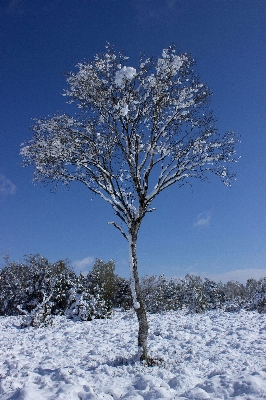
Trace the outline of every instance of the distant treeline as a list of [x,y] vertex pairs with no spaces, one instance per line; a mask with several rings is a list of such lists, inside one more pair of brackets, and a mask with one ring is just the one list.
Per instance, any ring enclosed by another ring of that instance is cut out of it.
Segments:
[[[91,271],[85,275],[77,275],[67,261],[59,261],[53,264],[39,254],[26,256],[23,263],[11,262],[7,257],[5,266],[0,271],[0,316],[25,315],[23,326],[38,326],[51,323],[54,315],[63,315],[76,320],[91,320],[95,318],[107,318],[115,307],[125,310],[132,308],[132,301],[129,281],[115,274],[115,262],[111,260],[107,262],[97,259]],[[266,311],[266,277],[259,280],[248,279],[245,286],[238,282],[230,281],[225,284],[217,283],[206,278],[203,281],[200,277],[188,274],[184,279],[166,279],[164,275],[156,276],[146,276],[141,279],[141,287],[142,295],[147,311],[151,313],[157,313],[185,308],[189,312],[201,313],[208,310],[221,308],[226,311],[237,311],[241,309],[256,310],[261,313]]]

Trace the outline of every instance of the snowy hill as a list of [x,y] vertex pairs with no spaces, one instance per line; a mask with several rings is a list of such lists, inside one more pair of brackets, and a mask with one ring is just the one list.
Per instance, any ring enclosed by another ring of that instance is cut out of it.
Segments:
[[130,400],[175,399],[235,399],[239,400],[266,399],[266,315],[253,312],[226,313],[221,311],[214,311],[203,314],[187,314],[183,311],[149,315],[150,332],[149,337],[150,355],[163,360],[159,366],[146,367],[135,361],[137,345],[137,321],[133,312],[120,312],[116,311],[111,319],[95,320],[88,322],[74,322],[63,317],[56,317],[53,327],[20,329],[21,317],[0,317],[0,399],[5,400],[10,399],[25,400],[62,399],[67,400],[126,399]]

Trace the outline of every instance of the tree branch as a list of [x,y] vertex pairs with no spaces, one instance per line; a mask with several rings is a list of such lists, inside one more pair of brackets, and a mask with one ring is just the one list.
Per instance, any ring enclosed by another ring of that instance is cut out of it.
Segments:
[[110,221],[112,222],[108,222],[108,224],[112,225],[120,231],[127,241],[128,241],[128,237],[123,230],[121,226],[116,223],[115,221]]

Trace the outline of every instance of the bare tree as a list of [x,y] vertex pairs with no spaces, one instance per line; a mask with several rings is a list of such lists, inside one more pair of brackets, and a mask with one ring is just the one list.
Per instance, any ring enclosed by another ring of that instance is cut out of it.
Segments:
[[147,353],[148,322],[140,291],[137,264],[136,243],[142,220],[147,213],[154,210],[151,205],[156,196],[162,191],[175,183],[182,185],[192,178],[204,179],[209,171],[218,175],[224,184],[228,186],[235,175],[228,170],[228,163],[234,161],[236,137],[231,131],[221,136],[215,128],[215,121],[209,108],[210,90],[206,85],[200,82],[193,70],[194,61],[190,55],[177,53],[175,47],[171,46],[164,50],[158,59],[141,56],[137,68],[127,65],[128,57],[121,53],[116,54],[111,46],[107,45],[105,54],[95,56],[92,61],[78,64],[78,72],[66,75],[69,88],[65,93],[71,103],[76,103],[79,110],[77,115],[58,114],[50,118],[37,120],[32,129],[35,133],[28,145],[22,144],[21,153],[24,159],[24,165],[35,165],[34,180],[44,182],[52,182],[56,187],[59,182],[67,184],[73,181],[80,181],[111,205],[118,220],[109,223],[114,225],[128,241],[132,297],[139,324],[138,343],[140,360],[149,360]]

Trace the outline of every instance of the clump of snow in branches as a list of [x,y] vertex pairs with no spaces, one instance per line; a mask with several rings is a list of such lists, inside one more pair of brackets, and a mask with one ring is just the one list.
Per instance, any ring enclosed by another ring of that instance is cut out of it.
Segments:
[[131,80],[135,77],[136,73],[136,69],[132,67],[127,67],[125,66],[116,72],[115,78],[115,82],[118,87],[123,88],[127,79],[129,81]]
[[175,50],[167,49],[163,49],[162,56],[163,57],[158,59],[156,70],[157,68],[157,73],[165,73],[165,69],[170,69],[172,74],[172,75],[176,75],[179,70],[185,61],[189,60],[188,59],[186,55],[175,55]]

